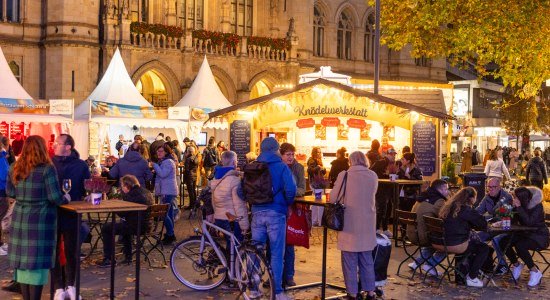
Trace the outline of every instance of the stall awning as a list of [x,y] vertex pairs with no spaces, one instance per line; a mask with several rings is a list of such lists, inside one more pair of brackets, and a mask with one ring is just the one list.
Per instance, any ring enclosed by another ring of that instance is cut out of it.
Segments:
[[381,90],[380,93],[383,96],[421,107],[444,114],[446,114],[444,99],[443,94],[441,90],[408,90],[404,91],[400,90]]
[[[344,91],[358,98],[364,98],[364,100],[370,100],[382,104],[388,104],[400,108],[405,111],[416,112],[416,113],[440,119],[449,120],[455,119],[453,117],[445,113],[444,109],[440,110],[431,109],[423,106],[405,102],[408,99],[417,98],[404,94],[399,95],[404,101],[399,100],[385,95],[377,95],[367,91],[358,89],[342,84],[324,79],[317,79],[312,81],[295,86],[293,89],[281,90],[268,95],[233,105],[233,106],[210,113],[208,117],[212,118],[236,111],[282,97],[286,96],[293,93],[298,93],[319,87],[321,88],[326,87]],[[426,102],[425,106],[431,102]],[[398,95],[395,92],[393,96]]]
[[98,117],[93,117],[90,122],[92,122],[121,125],[142,127],[153,128],[167,128],[186,127],[187,122],[181,120],[159,119],[144,119],[122,118]]

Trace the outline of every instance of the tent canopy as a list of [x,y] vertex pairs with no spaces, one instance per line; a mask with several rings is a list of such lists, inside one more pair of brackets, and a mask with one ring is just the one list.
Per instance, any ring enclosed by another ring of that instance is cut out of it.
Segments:
[[299,84],[305,83],[321,78],[332,81],[347,85],[351,85],[351,76],[346,75],[332,72],[330,66],[321,66],[320,71],[312,73],[304,74],[299,76]]
[[13,74],[6,60],[1,47],[0,48],[0,98],[17,99],[33,99],[25,90]]
[[175,106],[180,107],[188,106],[191,107],[206,108],[214,110],[222,109],[231,106],[231,104],[223,94],[219,88],[215,80],[207,60],[206,56],[205,56],[198,73],[191,87],[183,97]]
[[133,83],[128,73],[118,48],[117,48],[109,64],[109,65],[100,82],[94,90],[85,101],[80,104],[75,110],[75,119],[87,119],[89,114],[89,101],[100,101],[115,104],[120,104],[137,106],[142,107],[152,107],[152,104],[147,101],[139,92]]

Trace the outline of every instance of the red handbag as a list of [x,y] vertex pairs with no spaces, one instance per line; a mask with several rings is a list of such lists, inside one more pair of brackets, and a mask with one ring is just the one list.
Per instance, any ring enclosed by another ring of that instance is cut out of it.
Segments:
[[308,225],[307,217],[308,209],[301,205],[296,207],[296,205],[292,207],[291,213],[287,221],[286,240],[286,244],[289,245],[300,246],[309,249],[309,235],[310,229]]

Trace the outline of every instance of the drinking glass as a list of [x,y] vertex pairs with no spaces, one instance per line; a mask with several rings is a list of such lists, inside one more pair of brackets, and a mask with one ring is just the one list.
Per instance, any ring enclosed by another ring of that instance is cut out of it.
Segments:
[[62,185],[62,189],[65,194],[68,194],[70,191],[72,186],[71,181],[71,179],[64,179]]

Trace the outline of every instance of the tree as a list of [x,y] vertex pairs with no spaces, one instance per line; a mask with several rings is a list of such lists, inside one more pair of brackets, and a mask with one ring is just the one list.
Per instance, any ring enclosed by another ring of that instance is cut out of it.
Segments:
[[519,137],[528,136],[532,130],[538,129],[537,116],[537,104],[534,98],[528,99],[521,99],[514,95],[514,90],[511,93],[507,94],[501,106],[497,108],[500,114],[502,124],[508,135],[516,137],[516,149],[520,149],[519,144]]
[[468,62],[474,62],[480,77],[489,75],[502,80],[505,86],[514,88],[519,93],[516,95],[524,99],[536,96],[544,80],[550,79],[550,0],[515,1],[505,0],[433,0],[428,1],[414,0],[381,0],[381,26],[382,32],[381,41],[393,49],[399,49],[411,44],[413,57],[425,57],[429,58],[446,57],[455,65],[459,66]]

